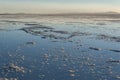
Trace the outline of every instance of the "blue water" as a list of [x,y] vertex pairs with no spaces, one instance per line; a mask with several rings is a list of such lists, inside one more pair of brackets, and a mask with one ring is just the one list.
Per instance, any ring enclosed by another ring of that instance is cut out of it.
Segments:
[[[68,21],[60,18],[55,19],[53,18],[47,18],[49,22],[46,22],[46,18],[45,16],[45,21],[43,17],[40,23],[35,20],[30,19],[23,20],[20,23],[18,20],[20,19],[13,19],[18,21],[19,22],[6,22],[1,20],[0,27],[0,78],[15,78],[18,80],[120,80],[120,52],[118,52],[110,51],[110,49],[116,50],[120,50],[120,42],[116,41],[116,39],[112,39],[111,37],[115,37],[119,40],[120,29],[119,24],[120,23],[112,23],[106,22],[105,21],[106,25],[96,25],[94,21],[90,25],[88,20],[83,23],[75,23],[73,19],[70,20],[74,22],[74,23]],[[43,26],[46,26],[54,28],[50,30],[46,28],[43,29],[41,28],[34,29],[29,27],[33,26],[35,25],[24,25],[28,23],[30,24],[32,23],[39,24]],[[16,68],[10,67],[10,64],[14,64],[16,66],[20,68],[23,67],[24,72],[14,69]],[[102,34],[110,36],[112,36],[105,39],[101,38],[97,38]],[[69,34],[58,33],[52,32],[54,31],[53,30],[59,31],[67,31],[68,33]],[[68,39],[69,36],[75,32],[80,32],[80,34],[75,35],[72,37]],[[98,50],[90,49],[90,47],[99,48],[102,50]],[[22,28],[26,28],[27,27],[29,32],[25,32]],[[57,38],[51,37],[50,34],[57,36]],[[41,34],[37,33],[39,32],[44,32]],[[56,21],[56,22],[50,20],[52,19]],[[7,19],[10,20],[14,20],[12,19]],[[58,38],[61,37],[63,38]]]

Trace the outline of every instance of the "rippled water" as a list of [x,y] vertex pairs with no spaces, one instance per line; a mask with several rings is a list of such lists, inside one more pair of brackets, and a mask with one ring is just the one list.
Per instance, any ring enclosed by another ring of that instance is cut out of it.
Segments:
[[[31,16],[23,15],[0,15],[0,79],[6,79],[4,78],[11,79],[9,78],[20,80],[81,80],[79,79],[86,80],[120,80],[120,34],[120,24],[118,18],[105,17],[105,18],[89,16],[88,17],[82,16],[41,16],[35,15]],[[117,22],[115,21],[118,20]]]

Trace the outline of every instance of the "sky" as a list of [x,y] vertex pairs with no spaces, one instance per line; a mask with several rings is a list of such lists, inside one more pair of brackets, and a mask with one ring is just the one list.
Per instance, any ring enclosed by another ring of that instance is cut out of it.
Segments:
[[67,13],[71,12],[72,13],[87,12],[106,12],[111,11],[120,12],[120,0],[0,0],[0,13]]

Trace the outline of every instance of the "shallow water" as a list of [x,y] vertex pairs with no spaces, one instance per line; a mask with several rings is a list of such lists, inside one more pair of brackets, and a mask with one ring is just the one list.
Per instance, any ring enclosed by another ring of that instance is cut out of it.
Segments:
[[105,21],[106,19],[109,20],[117,20],[109,17],[104,19],[105,18],[81,18],[81,16],[74,17],[48,16],[30,17],[32,16],[23,17],[16,15],[10,16],[12,15],[8,15],[6,16],[0,16],[0,71],[0,78],[3,79],[7,78],[9,79],[11,78],[19,80],[81,80],[79,79],[86,80],[120,80],[120,46],[120,23],[118,22]]

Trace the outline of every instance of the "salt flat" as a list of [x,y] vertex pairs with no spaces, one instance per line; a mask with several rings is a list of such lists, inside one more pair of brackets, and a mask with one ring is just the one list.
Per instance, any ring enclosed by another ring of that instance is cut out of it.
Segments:
[[79,79],[86,80],[119,80],[120,78],[120,42],[120,14],[116,13],[105,13],[93,14],[89,14],[85,13],[87,14],[48,14],[44,15],[36,14],[0,14],[0,70],[0,78],[2,79],[9,78],[7,79],[20,80],[81,80]]

